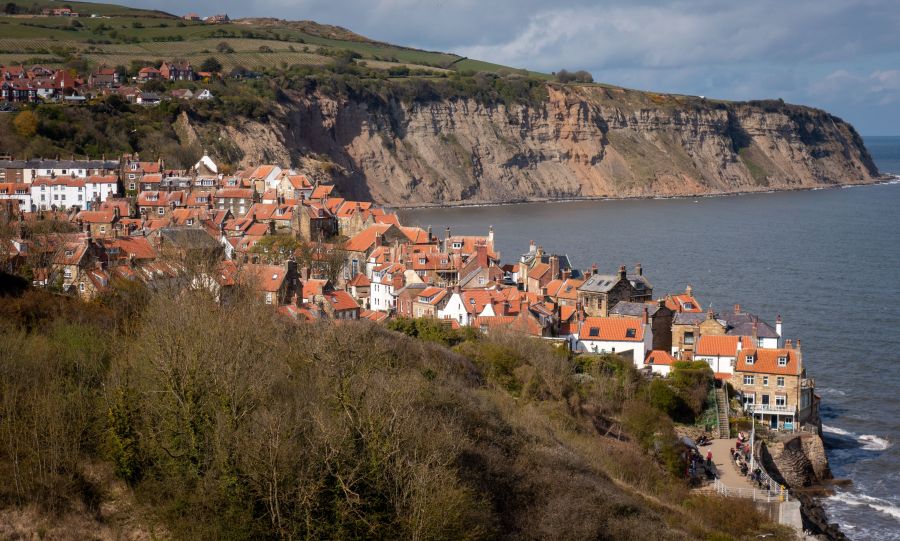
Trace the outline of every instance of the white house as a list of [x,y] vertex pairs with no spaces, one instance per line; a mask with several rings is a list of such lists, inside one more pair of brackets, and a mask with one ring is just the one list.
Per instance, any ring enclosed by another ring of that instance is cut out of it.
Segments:
[[644,366],[650,368],[652,373],[665,377],[666,377],[670,374],[674,364],[677,361],[667,351],[659,350],[652,350],[647,355],[644,361]]
[[755,347],[751,337],[724,335],[703,335],[697,341],[694,352],[694,360],[707,362],[715,374],[726,375],[733,375],[737,356],[741,350]]
[[204,89],[196,95],[195,99],[200,100],[209,100],[213,99],[213,95],[210,91],[209,89]]
[[372,310],[379,311],[390,311],[396,307],[396,291],[403,287],[403,282],[404,266],[397,264],[386,264],[374,269],[371,280],[370,293],[370,306]]
[[78,179],[67,176],[51,178],[45,177],[38,177],[30,185],[31,206],[35,210],[65,209],[75,207],[86,209],[91,202],[98,201],[102,202],[111,196],[115,196],[118,192],[116,175],[106,175],[104,176],[92,176],[85,179]]
[[624,317],[589,317],[580,323],[578,333],[572,337],[570,344],[573,351],[587,353],[629,353],[636,367],[643,368],[647,353],[652,350],[652,329],[646,316],[642,318]]
[[498,292],[491,290],[477,290],[453,291],[449,300],[444,308],[437,311],[438,319],[452,319],[464,326],[470,326],[476,317],[491,317],[499,315],[494,308],[493,301]]
[[31,196],[29,186],[21,183],[2,183],[0,186],[0,201],[15,201],[20,212],[27,212],[31,211]]

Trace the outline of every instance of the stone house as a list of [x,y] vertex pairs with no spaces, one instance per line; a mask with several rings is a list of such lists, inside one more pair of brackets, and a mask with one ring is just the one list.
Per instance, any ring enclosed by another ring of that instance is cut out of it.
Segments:
[[608,317],[611,308],[621,301],[633,301],[638,297],[633,284],[628,278],[625,266],[620,267],[618,274],[614,275],[603,275],[596,272],[596,264],[583,284],[578,289],[578,301],[587,315],[597,317]]
[[641,302],[623,301],[616,304],[610,311],[610,317],[628,317],[641,318],[646,311],[653,333],[652,350],[670,351],[672,347],[672,330],[674,313],[666,305],[664,299],[654,302]]
[[794,431],[798,428],[798,423],[805,423],[818,416],[814,382],[806,378],[799,339],[795,348],[789,340],[782,349],[749,348],[741,351],[737,357],[735,368],[734,386],[746,410],[774,429]]

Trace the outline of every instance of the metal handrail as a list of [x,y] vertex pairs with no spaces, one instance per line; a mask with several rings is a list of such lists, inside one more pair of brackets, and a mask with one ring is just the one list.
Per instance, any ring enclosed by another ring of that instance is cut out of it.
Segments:
[[778,491],[750,488],[727,487],[719,478],[714,481],[714,488],[716,492],[725,496],[749,499],[756,501],[777,502],[790,501],[790,497],[787,491],[782,486]]

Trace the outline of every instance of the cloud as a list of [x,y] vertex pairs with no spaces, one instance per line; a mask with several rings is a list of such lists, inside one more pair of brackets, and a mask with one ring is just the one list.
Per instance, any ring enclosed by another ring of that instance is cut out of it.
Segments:
[[[288,19],[309,19],[345,27],[374,39],[432,50],[446,51],[502,64],[548,72],[562,69],[591,71],[596,80],[632,87],[736,99],[781,97],[788,101],[848,110],[853,104],[851,120],[880,132],[900,123],[900,110],[890,109],[897,101],[897,68],[900,64],[900,11],[895,0],[758,0],[749,3],[714,0],[554,0],[288,0],[203,0],[190,3],[190,10],[202,13],[225,12],[235,16],[273,16]],[[182,1],[170,0],[120,0],[126,3],[181,13],[188,9]]]

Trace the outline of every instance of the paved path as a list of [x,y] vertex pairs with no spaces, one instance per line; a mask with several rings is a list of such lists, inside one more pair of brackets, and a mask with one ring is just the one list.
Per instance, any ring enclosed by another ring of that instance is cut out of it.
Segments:
[[742,476],[732,460],[730,451],[737,440],[733,439],[714,439],[710,446],[701,447],[704,453],[711,450],[713,455],[713,461],[720,475],[720,480],[726,487],[736,489],[751,488],[758,488],[748,480],[746,476]]

